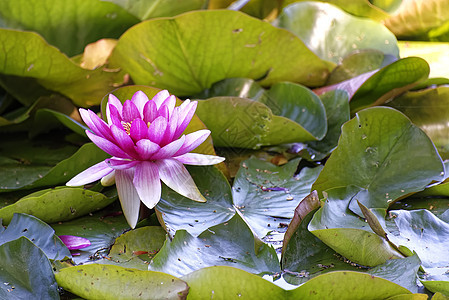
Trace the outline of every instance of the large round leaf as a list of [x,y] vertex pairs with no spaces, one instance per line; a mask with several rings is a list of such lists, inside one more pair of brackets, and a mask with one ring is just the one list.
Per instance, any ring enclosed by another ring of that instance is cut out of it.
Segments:
[[121,266],[91,264],[64,268],[55,274],[58,285],[71,292],[84,298],[95,299],[185,299],[189,289],[188,285],[183,281],[171,275],[158,272],[152,272],[120,267]]
[[399,52],[395,36],[386,28],[382,25],[372,20],[355,17],[330,4],[317,2],[299,2],[285,7],[279,18],[279,26],[288,29],[293,32],[315,53],[322,59],[331,61],[335,63],[340,63],[345,56],[356,50],[367,49],[375,49],[394,56],[399,57]]
[[102,38],[117,38],[128,28],[140,21],[117,5],[104,1],[90,0],[7,0],[0,2],[0,19],[3,27],[7,27],[13,29],[19,29],[37,32],[41,35],[51,44],[57,47],[66,54],[70,56],[81,53],[86,45]]
[[[376,107],[362,110],[350,121],[344,124],[342,128],[342,133],[337,147],[331,155],[324,168],[313,187],[320,192],[336,187],[343,187],[354,185],[363,189],[357,194],[357,199],[368,208],[387,208],[391,202],[410,193],[422,190],[425,186],[433,181],[441,181],[444,177],[444,168],[441,160],[432,142],[421,129],[414,125],[401,113],[393,109],[384,107]],[[356,200],[352,200],[350,206],[351,210],[361,214]]]
[[145,84],[166,89],[180,96],[194,94],[210,87],[212,83],[226,78],[241,77],[260,79],[263,85],[269,85],[281,81],[290,81],[312,86],[323,84],[328,72],[327,66],[296,37],[287,31],[276,28],[269,24],[235,11],[199,11],[187,13],[173,18],[151,20],[138,24],[126,32],[120,39],[109,60],[111,66],[121,68],[130,74],[136,84]]
[[272,247],[265,244],[259,245],[249,227],[239,215],[236,215],[227,222],[211,227],[202,233],[198,237],[194,237],[184,230],[178,230],[172,240],[166,242],[160,251],[152,260],[149,265],[149,270],[166,272],[175,276],[182,276],[199,269],[206,267],[219,265],[228,266],[233,266],[255,274],[272,273],[279,272],[279,264],[275,250]]

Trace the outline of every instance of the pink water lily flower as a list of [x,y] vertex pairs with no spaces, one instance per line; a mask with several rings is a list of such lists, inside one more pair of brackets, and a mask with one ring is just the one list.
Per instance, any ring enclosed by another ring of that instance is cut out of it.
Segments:
[[149,208],[154,208],[161,198],[161,180],[169,187],[181,195],[196,201],[202,202],[206,201],[199,191],[184,165],[213,165],[221,162],[225,159],[218,156],[188,153],[205,141],[210,134],[210,130],[200,130],[186,135],[182,135],[193,116],[197,106],[197,101],[186,100],[179,106],[175,108],[176,98],[165,90],[155,95],[151,100],[141,91],[136,92],[131,100],[127,100],[123,103],[110,93],[106,110],[107,123],[90,110],[80,109],[81,117],[91,131],[85,131],[89,138],[100,148],[112,157],[89,168],[68,181],[67,186],[80,186],[100,179],[110,178],[114,176],[118,194],[124,214],[130,226],[134,228],[138,220],[140,200]]

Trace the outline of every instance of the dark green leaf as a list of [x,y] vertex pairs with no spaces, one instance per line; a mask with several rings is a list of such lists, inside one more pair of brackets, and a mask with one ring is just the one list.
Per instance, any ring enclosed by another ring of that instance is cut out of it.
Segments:
[[57,47],[69,56],[72,56],[83,52],[85,46],[102,38],[117,38],[128,28],[139,22],[139,20],[128,13],[117,5],[104,1],[90,0],[46,0],[42,1],[36,0],[27,1],[21,0],[8,0],[0,2],[0,20],[2,27],[38,32],[42,36],[51,44]]
[[191,236],[186,230],[178,230],[175,235],[172,241],[167,241],[159,252],[152,260],[149,266],[149,270],[166,272],[175,276],[182,276],[201,268],[219,265],[236,267],[245,270],[249,272],[258,274],[279,272],[279,264],[275,250],[270,246],[263,244],[255,249],[256,242],[252,232],[248,226],[239,215],[235,215],[229,221],[222,224],[211,227],[196,237]]
[[59,238],[55,235],[55,231],[50,226],[33,216],[22,214],[15,214],[7,229],[0,233],[0,245],[17,239],[23,236],[27,238],[43,251],[47,258],[54,260],[60,260],[71,256],[69,251]]
[[0,299],[59,299],[58,287],[54,277],[52,267],[44,252],[40,249],[27,238],[23,236],[19,238],[0,245],[0,283]]
[[[358,113],[355,118],[343,125],[342,132],[337,149],[332,153],[324,168],[313,187],[320,192],[333,188],[354,185],[362,188],[358,193],[356,198],[364,205],[369,208],[387,208],[391,202],[410,193],[422,190],[425,186],[433,181],[441,181],[444,177],[444,168],[441,160],[433,144],[423,131],[411,123],[409,119],[399,112],[390,108],[378,107],[364,110]],[[356,200],[352,199],[350,206],[351,210],[362,216]]]

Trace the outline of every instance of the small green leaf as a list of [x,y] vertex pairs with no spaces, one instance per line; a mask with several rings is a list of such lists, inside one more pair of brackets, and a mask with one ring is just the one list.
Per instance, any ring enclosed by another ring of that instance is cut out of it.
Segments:
[[139,298],[146,299],[185,299],[189,289],[188,285],[183,281],[173,276],[158,272],[144,271],[128,268],[124,268],[119,266],[107,265],[90,264],[60,269],[55,275],[58,285],[71,292],[83,298],[96,299],[135,299]]

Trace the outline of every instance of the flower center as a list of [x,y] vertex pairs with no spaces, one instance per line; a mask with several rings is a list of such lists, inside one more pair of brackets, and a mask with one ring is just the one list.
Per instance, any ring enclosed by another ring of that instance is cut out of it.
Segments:
[[[121,122],[123,127],[123,128],[128,135],[130,135],[130,131],[132,123],[134,120],[130,122],[123,122],[123,121]],[[147,122],[147,127],[149,128],[151,124],[151,122]]]

